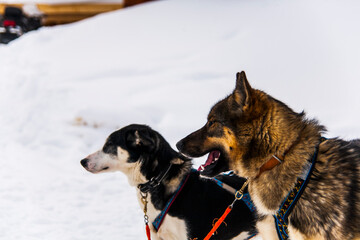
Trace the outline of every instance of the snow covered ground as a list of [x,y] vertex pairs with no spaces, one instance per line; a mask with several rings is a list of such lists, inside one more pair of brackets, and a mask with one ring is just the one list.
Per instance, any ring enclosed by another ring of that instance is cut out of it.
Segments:
[[142,213],[136,200],[134,189],[128,186],[126,178],[120,173],[93,175],[85,171],[78,163],[82,158],[101,147],[107,135],[116,129],[131,123],[145,123],[162,133],[174,146],[178,140],[204,124],[210,106],[233,90],[237,71],[245,70],[251,85],[266,91],[298,111],[305,109],[309,116],[314,117],[329,128],[328,136],[341,136],[347,139],[360,137],[359,113],[360,103],[360,14],[360,2],[327,0],[283,1],[162,0],[98,16],[78,23],[42,29],[27,34],[7,46],[0,44],[0,240],[87,240],[120,239],[133,240],[144,239]]

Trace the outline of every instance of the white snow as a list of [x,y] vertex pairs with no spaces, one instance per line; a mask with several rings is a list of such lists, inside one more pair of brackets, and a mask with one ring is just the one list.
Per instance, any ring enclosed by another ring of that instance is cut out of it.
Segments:
[[124,239],[131,240],[146,239],[141,210],[138,206],[134,191],[121,173],[94,175],[85,171],[78,162],[87,155],[100,148],[109,134],[116,129],[131,123],[145,123],[157,130],[174,146],[178,140],[204,124],[210,107],[234,89],[236,71],[245,70],[250,83],[286,103],[296,111],[306,110],[310,117],[315,117],[329,129],[328,136],[341,136],[347,139],[359,137],[360,97],[360,27],[360,1],[318,0],[282,1],[163,0],[97,16],[74,24],[45,28],[29,33],[7,45],[0,46],[0,240],[83,240]]

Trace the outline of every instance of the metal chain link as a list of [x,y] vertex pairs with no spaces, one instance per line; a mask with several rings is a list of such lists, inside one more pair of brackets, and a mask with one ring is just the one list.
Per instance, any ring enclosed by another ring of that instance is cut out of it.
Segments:
[[145,224],[148,224],[149,220],[149,218],[147,214],[147,207],[148,201],[147,199],[148,193],[144,193],[140,191],[141,199],[141,201],[144,205],[144,210],[143,208],[144,216],[144,220]]

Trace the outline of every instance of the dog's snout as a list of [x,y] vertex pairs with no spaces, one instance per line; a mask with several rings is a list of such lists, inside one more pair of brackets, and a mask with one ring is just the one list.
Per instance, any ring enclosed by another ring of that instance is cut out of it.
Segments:
[[82,162],[80,162],[83,167],[86,168],[87,168],[89,159],[85,159],[87,158],[84,159],[80,161]]
[[181,151],[182,150],[184,145],[184,141],[183,140],[179,140],[181,141],[177,142],[176,146],[179,151]]

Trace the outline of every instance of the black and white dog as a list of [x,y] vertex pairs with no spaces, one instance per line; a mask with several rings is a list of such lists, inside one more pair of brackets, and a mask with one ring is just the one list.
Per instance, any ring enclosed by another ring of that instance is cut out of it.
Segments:
[[[227,206],[233,202],[235,196],[217,185],[222,182],[236,189],[241,188],[245,180],[234,175],[230,176],[226,175],[218,176],[216,181],[200,177],[199,172],[193,170],[191,160],[173,150],[166,140],[157,132],[147,126],[134,124],[113,132],[106,141],[102,149],[90,155],[81,161],[82,166],[90,172],[95,173],[114,171],[122,171],[128,178],[130,185],[138,187],[138,196],[140,205],[143,210],[145,201],[141,201],[142,196],[147,196],[147,211],[152,239],[175,240],[203,239],[211,229],[214,223],[223,213]],[[235,202],[233,209],[212,238],[224,240],[231,239],[247,239],[255,233],[255,215],[250,203],[241,200]]]

